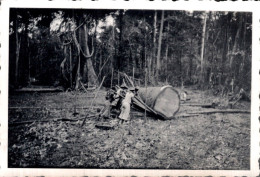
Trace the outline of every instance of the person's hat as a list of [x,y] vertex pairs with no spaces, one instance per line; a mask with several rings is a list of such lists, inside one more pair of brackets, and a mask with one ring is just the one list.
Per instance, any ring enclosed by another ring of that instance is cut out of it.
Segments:
[[135,87],[135,90],[138,91],[139,89],[139,87]]
[[123,88],[127,89],[128,88],[124,82],[120,87]]
[[114,86],[110,89],[115,90],[116,90],[116,87]]

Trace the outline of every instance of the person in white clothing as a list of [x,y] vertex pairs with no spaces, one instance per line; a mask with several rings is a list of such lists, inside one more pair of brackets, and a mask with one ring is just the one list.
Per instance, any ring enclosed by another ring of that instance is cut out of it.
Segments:
[[119,120],[120,119],[122,120],[122,124],[124,121],[128,121],[130,118],[130,107],[132,100],[132,99],[135,95],[136,89],[134,88],[130,88],[128,92],[127,90],[127,92],[124,99],[123,99],[121,108],[121,112],[119,116]]

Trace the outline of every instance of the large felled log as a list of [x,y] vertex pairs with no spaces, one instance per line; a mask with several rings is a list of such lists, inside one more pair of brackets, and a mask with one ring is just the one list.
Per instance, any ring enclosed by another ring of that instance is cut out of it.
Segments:
[[170,119],[174,118],[174,116],[178,111],[180,107],[180,97],[177,91],[171,86],[166,86],[162,87],[156,87],[140,88],[138,92],[139,95],[143,101],[159,115],[164,119]]

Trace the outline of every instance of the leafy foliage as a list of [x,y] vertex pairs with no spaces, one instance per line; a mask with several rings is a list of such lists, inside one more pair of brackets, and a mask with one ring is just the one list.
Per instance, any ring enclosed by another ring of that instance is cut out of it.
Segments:
[[[10,28],[10,72],[10,85],[15,79],[15,59],[17,55],[15,51],[17,47],[15,41],[21,39],[22,44],[20,49],[19,70],[20,85],[27,85],[29,77],[35,77],[39,80],[38,84],[51,85],[59,84],[65,87],[76,87],[78,65],[80,69],[80,74],[84,83],[89,82],[91,78],[85,75],[95,74],[100,81],[104,75],[108,75],[104,85],[109,87],[111,83],[118,83],[116,73],[112,73],[111,69],[122,71],[140,80],[144,85],[145,72],[144,68],[148,68],[148,84],[154,84],[150,79],[154,76],[156,65],[156,54],[158,47],[159,28],[162,11],[156,13],[158,21],[154,21],[155,10],[104,10],[50,9],[39,10],[33,9],[11,9]],[[230,83],[234,82],[233,87],[243,88],[250,92],[251,68],[252,14],[241,12],[211,12],[165,11],[165,15],[162,36],[160,67],[158,84],[166,82],[172,85],[183,85],[198,84],[202,78],[204,88],[215,88],[221,86],[227,87],[231,92]],[[202,25],[205,12],[207,15],[207,19],[203,65],[203,73],[201,76],[201,69]],[[87,51],[95,51],[90,60],[83,58]],[[83,27],[86,23],[87,34],[85,34]],[[18,28],[18,39],[15,35]],[[74,33],[78,42],[75,42]],[[72,63],[68,62],[71,56]],[[82,50],[79,52],[79,44]],[[64,64],[63,69],[60,67]]]

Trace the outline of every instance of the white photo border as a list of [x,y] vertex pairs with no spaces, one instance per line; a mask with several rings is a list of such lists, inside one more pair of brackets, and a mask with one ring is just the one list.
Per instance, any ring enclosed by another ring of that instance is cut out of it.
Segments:
[[[80,1],[58,0],[54,1],[40,0],[2,0],[0,8],[0,18],[1,23],[0,28],[0,40],[1,44],[0,53],[0,121],[0,176],[74,176],[128,176],[132,175],[139,176],[178,176],[182,175],[195,176],[255,176],[259,175],[259,166],[258,162],[259,156],[259,107],[260,79],[259,75],[260,57],[260,14],[259,10],[260,4],[254,1],[244,2],[237,1],[235,2],[230,1],[226,2],[206,1],[169,1],[157,0],[153,1],[143,0],[132,0],[128,1],[118,0],[100,0],[96,1],[86,0]],[[9,58],[8,54],[9,46],[9,12],[10,8],[74,8],[101,9],[147,9],[170,10],[185,10],[208,11],[235,11],[252,12],[252,22],[253,26],[252,37],[252,69],[251,92],[251,132],[250,161],[250,170],[155,170],[125,169],[69,169],[59,168],[55,169],[39,168],[8,168],[7,160],[8,146],[8,74]]]

